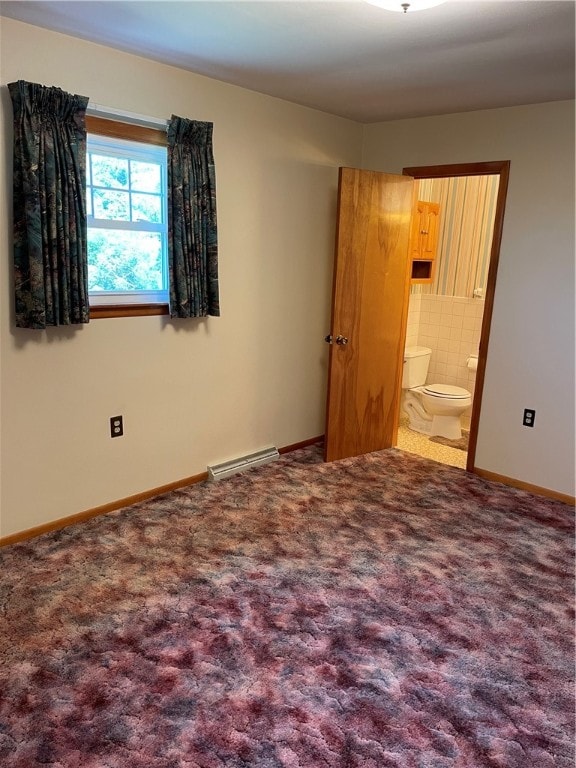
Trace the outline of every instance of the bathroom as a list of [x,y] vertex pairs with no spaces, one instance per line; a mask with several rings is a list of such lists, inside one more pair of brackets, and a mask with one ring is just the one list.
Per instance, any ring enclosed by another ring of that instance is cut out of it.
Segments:
[[[411,284],[407,323],[406,348],[425,347],[431,350],[426,383],[449,385],[470,392],[470,399],[461,402],[472,402],[474,395],[477,360],[484,308],[484,295],[490,258],[499,179],[498,174],[450,178],[422,179],[418,182],[418,200],[439,204],[437,252],[431,278]],[[407,395],[403,391],[397,445],[401,449],[462,468],[466,467],[467,437],[470,424],[471,406],[467,407],[460,417],[462,439],[453,433],[450,439],[441,435],[433,436],[417,431],[418,417],[413,415],[411,429],[408,415],[404,408]]]

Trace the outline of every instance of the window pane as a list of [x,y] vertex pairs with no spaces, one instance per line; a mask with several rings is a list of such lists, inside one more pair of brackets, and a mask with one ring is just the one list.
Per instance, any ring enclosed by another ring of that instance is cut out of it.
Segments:
[[135,141],[88,135],[87,150],[87,212],[90,217],[88,229],[88,279],[91,298],[95,304],[106,302],[130,303],[136,301],[166,302],[167,298],[166,231],[166,148]]
[[131,186],[133,190],[145,192],[150,192],[159,194],[161,191],[161,170],[158,164],[135,161],[131,161],[130,166],[131,182]]
[[129,184],[128,163],[127,159],[91,154],[92,172],[92,185],[118,189],[127,189]]
[[158,223],[162,223],[162,213],[161,198],[157,196],[146,194],[132,194],[132,221],[144,221]]
[[89,291],[159,290],[164,289],[162,270],[162,236],[158,233],[152,233],[97,229],[88,229],[88,269]]
[[94,192],[94,217],[99,219],[118,220],[130,221],[129,193],[96,189]]

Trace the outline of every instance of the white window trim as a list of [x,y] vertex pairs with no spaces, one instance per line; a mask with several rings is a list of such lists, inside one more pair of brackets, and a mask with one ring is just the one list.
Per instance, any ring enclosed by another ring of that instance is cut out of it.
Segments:
[[167,289],[163,291],[132,291],[124,292],[120,291],[94,292],[89,292],[89,302],[91,307],[125,306],[147,304],[169,304],[169,291]]
[[104,106],[93,102],[89,102],[86,112],[87,115],[111,120],[122,123],[162,130],[166,129],[168,125],[168,120],[126,111],[111,107]]
[[98,228],[134,231],[151,231],[164,233],[163,276],[164,289],[148,291],[89,291],[89,301],[91,307],[124,306],[147,304],[168,304],[169,300],[167,252],[167,169],[165,158],[166,149],[160,146],[132,140],[113,138],[88,132],[87,137],[87,153],[102,153],[110,156],[125,157],[144,161],[151,160],[156,162],[163,153],[162,176],[163,223],[160,225],[148,222],[124,222],[96,219],[92,216],[87,217],[88,228]]

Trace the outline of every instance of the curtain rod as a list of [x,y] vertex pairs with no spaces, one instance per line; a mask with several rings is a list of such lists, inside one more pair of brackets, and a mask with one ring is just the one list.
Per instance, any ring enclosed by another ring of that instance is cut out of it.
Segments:
[[91,102],[89,102],[86,112],[87,114],[107,119],[120,120],[127,123],[160,129],[166,129],[169,121],[129,112],[118,109],[101,105]]

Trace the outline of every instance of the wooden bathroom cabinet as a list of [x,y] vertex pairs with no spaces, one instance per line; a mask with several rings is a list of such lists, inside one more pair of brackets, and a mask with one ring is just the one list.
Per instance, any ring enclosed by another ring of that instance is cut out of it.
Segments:
[[434,275],[434,268],[437,251],[438,237],[439,232],[438,227],[440,207],[438,203],[418,201],[412,216],[409,252],[411,263],[411,283],[432,283]]

